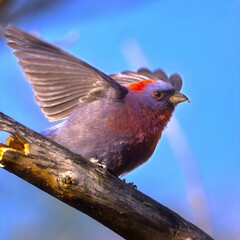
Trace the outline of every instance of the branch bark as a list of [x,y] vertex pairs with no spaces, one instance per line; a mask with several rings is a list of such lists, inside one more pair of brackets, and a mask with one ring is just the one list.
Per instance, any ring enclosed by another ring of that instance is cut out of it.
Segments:
[[113,176],[100,167],[93,164],[79,155],[73,153],[67,149],[26,127],[5,115],[0,112],[0,130],[11,133],[13,137],[9,137],[6,144],[0,144],[0,164],[5,170],[9,171],[62,201],[78,210],[83,212],[100,222],[126,239],[149,240],[177,240],[211,240],[212,238],[194,225],[185,220],[177,214],[140,192],[126,184],[121,180]]

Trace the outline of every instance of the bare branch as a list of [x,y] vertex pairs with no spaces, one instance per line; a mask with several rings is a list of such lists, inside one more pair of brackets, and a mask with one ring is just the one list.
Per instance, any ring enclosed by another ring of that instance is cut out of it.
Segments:
[[5,170],[9,171],[78,210],[83,212],[100,222],[126,239],[151,240],[169,239],[174,240],[203,240],[201,239],[211,240],[212,238],[198,228],[167,208],[137,190],[130,187],[119,179],[113,176],[104,170],[65,148],[37,133],[31,130],[5,115],[0,112],[0,130],[11,133],[13,137],[9,137],[6,144],[0,144],[0,164]]

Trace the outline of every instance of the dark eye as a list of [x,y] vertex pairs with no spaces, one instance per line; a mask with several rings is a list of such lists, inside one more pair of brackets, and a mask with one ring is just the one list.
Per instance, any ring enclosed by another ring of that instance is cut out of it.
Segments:
[[152,92],[152,97],[157,100],[161,100],[162,96],[162,94],[160,90],[156,90]]

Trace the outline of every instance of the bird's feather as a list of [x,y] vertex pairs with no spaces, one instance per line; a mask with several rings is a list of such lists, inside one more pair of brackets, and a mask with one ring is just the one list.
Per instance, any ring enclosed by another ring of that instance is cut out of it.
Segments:
[[82,99],[89,101],[96,98],[96,96],[110,87],[114,89],[118,98],[123,98],[128,91],[128,90],[113,79],[100,71],[81,60],[48,43],[45,42],[10,25],[6,29],[5,37],[8,39],[8,45],[14,49],[20,65],[29,81],[32,85],[37,101],[46,117],[51,121],[59,120],[68,117],[72,112],[75,107],[79,104],[79,100]]
[[153,72],[146,68],[140,68],[136,73],[131,71],[126,71],[121,73],[115,74],[110,75],[110,77],[114,79],[119,83],[123,85],[127,85],[138,82],[138,81],[142,81],[150,79],[155,80],[161,80],[169,83],[174,87],[176,91],[180,91],[182,86],[182,80],[180,76],[181,75],[175,74],[177,73],[171,75],[168,77],[164,71],[160,69],[158,69],[154,71]]

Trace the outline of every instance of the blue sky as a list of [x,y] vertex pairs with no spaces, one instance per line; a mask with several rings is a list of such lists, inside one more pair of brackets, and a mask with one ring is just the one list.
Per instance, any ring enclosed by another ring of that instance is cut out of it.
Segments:
[[[86,2],[74,1],[66,6],[63,1],[42,11],[12,20],[13,24],[27,31],[39,34],[43,39],[54,43],[103,71],[109,74],[127,70],[135,70],[143,65],[155,69],[160,67],[168,73],[178,72],[184,79],[183,91],[192,102],[179,105],[174,114],[175,119],[169,125],[151,159],[139,168],[125,176],[128,182],[134,182],[140,190],[206,230],[218,239],[240,239],[240,186],[239,182],[240,162],[240,110],[239,106],[240,100],[239,92],[240,86],[240,27],[240,2],[236,0],[182,1],[93,1]],[[116,239],[122,239],[93,220],[65,205],[0,168],[0,238],[8,240],[29,239]],[[0,111],[14,118],[25,125],[35,130],[40,131],[52,125],[44,117],[34,100],[31,88],[23,76],[10,49],[0,40],[1,58],[0,64],[1,78]],[[0,140],[4,142],[4,137],[0,134]]]

